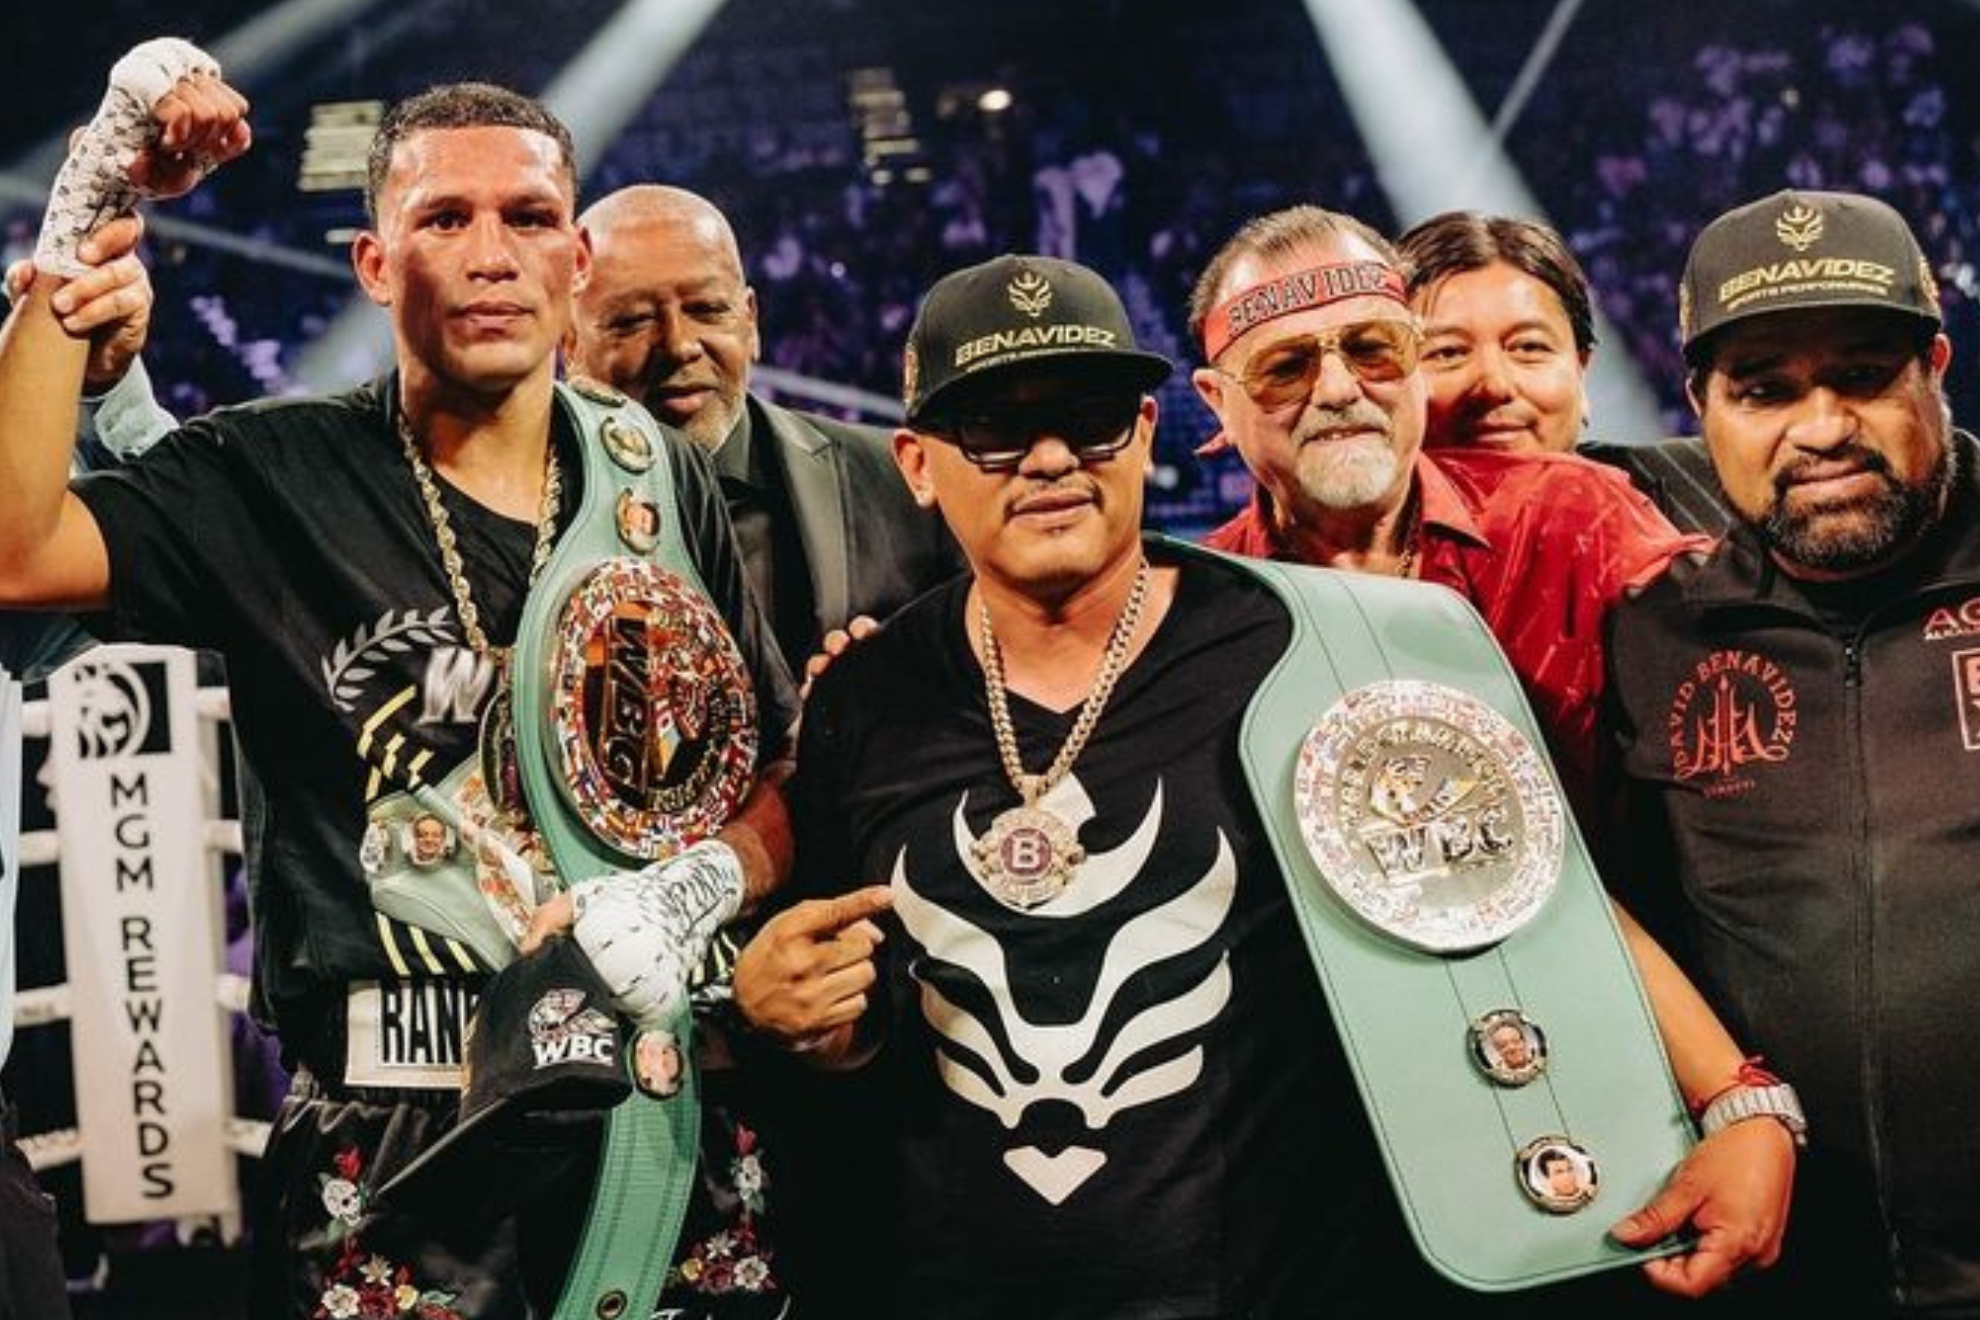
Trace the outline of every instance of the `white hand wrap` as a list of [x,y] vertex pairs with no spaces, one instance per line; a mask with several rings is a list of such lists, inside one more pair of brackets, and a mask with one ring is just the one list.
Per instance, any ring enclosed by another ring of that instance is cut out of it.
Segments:
[[179,38],[157,38],[134,47],[113,66],[105,99],[67,157],[52,188],[34,256],[36,269],[71,279],[88,270],[75,256],[82,242],[106,221],[131,211],[145,193],[130,181],[129,170],[140,153],[155,141],[160,129],[153,117],[154,107],[185,77],[198,71],[219,75],[218,63],[198,48]]
[[690,976],[704,958],[710,939],[740,910],[745,890],[743,867],[733,848],[708,838],[672,857],[635,873],[622,873],[576,883],[571,889],[574,911],[573,935],[607,985],[617,1006],[642,1027],[664,1026],[685,1001]]

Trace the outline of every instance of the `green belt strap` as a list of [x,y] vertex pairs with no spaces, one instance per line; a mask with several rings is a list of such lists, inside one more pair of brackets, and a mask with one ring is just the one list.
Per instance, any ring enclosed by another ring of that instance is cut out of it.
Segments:
[[[620,490],[635,486],[661,511],[659,545],[647,556],[706,592],[683,539],[665,442],[645,410],[603,401],[560,383],[557,395],[577,425],[583,466],[583,498],[548,567],[527,600],[512,661],[515,739],[526,800],[559,874],[567,883],[644,864],[607,846],[572,812],[557,781],[549,747],[549,684],[558,616],[571,592],[600,561],[629,553],[620,542],[613,509]],[[681,1046],[684,1084],[675,1096],[659,1101],[637,1090],[610,1115],[585,1228],[555,1313],[556,1320],[646,1320],[655,1310],[684,1220],[699,1151],[700,1101],[690,1013],[684,1010],[670,1026]],[[607,417],[645,432],[655,459],[646,472],[632,475],[604,455],[599,429]]]
[[[1633,1252],[1606,1237],[1607,1226],[1651,1197],[1693,1144],[1693,1132],[1620,930],[1575,824],[1568,813],[1559,885],[1530,920],[1491,948],[1448,957],[1408,947],[1362,920],[1329,887],[1305,845],[1293,807],[1295,766],[1305,734],[1340,697],[1373,681],[1420,680],[1463,690],[1495,709],[1545,755],[1545,745],[1514,673],[1479,615],[1462,597],[1440,586],[1300,566],[1216,556],[1253,574],[1283,600],[1293,620],[1293,643],[1251,699],[1241,731],[1241,759],[1395,1190],[1419,1250],[1435,1269],[1461,1285],[1494,1292],[1543,1284],[1677,1250],[1676,1242]],[[1601,1178],[1595,1201],[1572,1214],[1549,1214],[1527,1200],[1515,1180],[1515,1151],[1526,1141],[1549,1133],[1567,1136],[1591,1153]],[[1490,1082],[1470,1059],[1466,1030],[1473,1018],[1497,1008],[1518,1008],[1544,1029],[1550,1062],[1543,1076],[1515,1089]]]
[[671,1265],[691,1193],[699,1150],[699,1069],[693,1062],[692,1014],[684,1011],[670,1027],[679,1042],[684,1067],[680,1092],[662,1102],[637,1091],[614,1112],[608,1124],[586,1225],[555,1312],[556,1320],[639,1320],[653,1315]]

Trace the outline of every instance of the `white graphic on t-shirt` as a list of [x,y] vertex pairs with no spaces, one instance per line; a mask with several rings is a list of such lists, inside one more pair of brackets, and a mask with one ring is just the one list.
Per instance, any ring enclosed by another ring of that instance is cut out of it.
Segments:
[[443,605],[424,615],[410,608],[402,614],[389,610],[369,625],[360,625],[351,636],[337,643],[329,657],[320,662],[324,681],[340,710],[353,711],[363,694],[363,685],[392,654],[408,652],[415,645],[438,647],[456,644],[459,640],[444,622],[451,608]]
[[[994,1115],[1007,1131],[1016,1132],[1027,1108],[1042,1101],[1061,1101],[1077,1108],[1090,1132],[1100,1133],[1118,1113],[1177,1094],[1195,1083],[1204,1068],[1202,1044],[1137,1071],[1135,1060],[1211,1023],[1230,1001],[1231,977],[1227,951],[1198,982],[1118,1023],[1110,1040],[1100,1037],[1121,986],[1147,967],[1205,947],[1224,924],[1235,894],[1236,866],[1229,844],[1219,830],[1215,858],[1202,876],[1178,896],[1127,921],[1110,935],[1088,1005],[1077,1020],[1061,1024],[1032,1024],[1016,1010],[1005,952],[991,933],[918,893],[907,875],[903,848],[892,871],[895,909],[908,933],[935,959],[968,971],[988,990],[998,1021],[987,1023],[922,978],[919,997],[925,1018],[941,1039],[937,1068],[948,1090]],[[1060,1204],[1107,1162],[1104,1150],[1072,1145],[1050,1155],[1029,1144],[1006,1151],[1005,1165],[1049,1203]],[[1145,862],[1160,824],[1162,800],[1159,786],[1139,829],[1120,849],[1092,856],[1080,867],[1071,891],[1103,879],[1116,894]],[[1077,914],[1048,904],[1025,916],[1060,921]],[[965,867],[969,840],[959,839],[958,860]],[[1135,865],[1122,869],[1118,854],[1134,855]],[[1098,905],[1089,897],[1078,908],[1081,915]],[[1036,1069],[1037,1079],[1026,1083],[1018,1074]]]
[[477,722],[485,700],[498,675],[493,658],[465,646],[441,646],[430,652],[422,684],[422,708],[418,723],[427,726],[446,723],[471,725]]

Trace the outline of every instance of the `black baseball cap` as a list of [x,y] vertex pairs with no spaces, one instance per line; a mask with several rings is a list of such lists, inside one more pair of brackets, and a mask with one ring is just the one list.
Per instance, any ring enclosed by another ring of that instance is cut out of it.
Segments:
[[397,1210],[433,1218],[490,1215],[521,1204],[563,1173],[594,1162],[605,1114],[628,1097],[633,1087],[622,1054],[631,1035],[594,967],[574,941],[559,938],[508,965],[489,981],[470,1019],[465,1047],[466,1077],[456,1125],[379,1188],[377,1196]]
[[1097,273],[1077,263],[1044,256],[1009,254],[943,276],[924,297],[904,350],[903,400],[910,425],[941,416],[970,382],[987,379],[1015,366],[1051,364],[1053,370],[1097,376],[1139,393],[1157,387],[1174,371],[1170,360],[1138,348],[1127,313],[1114,289]]
[[1784,190],[1721,215],[1702,230],[1692,246],[1680,288],[1679,315],[1682,352],[1694,368],[1706,359],[1707,340],[1724,327],[1753,316],[1816,308],[1860,307],[1887,310],[1916,318],[1936,329],[1942,322],[1936,281],[1912,230],[1898,212],[1877,198],[1851,193]]

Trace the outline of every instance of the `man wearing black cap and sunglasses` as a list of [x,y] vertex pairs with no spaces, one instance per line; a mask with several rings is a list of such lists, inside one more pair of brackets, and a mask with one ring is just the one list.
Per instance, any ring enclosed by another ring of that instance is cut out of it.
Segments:
[[1719,216],[1695,240],[1681,286],[1680,325],[1691,402],[1738,521],[1711,555],[1688,556],[1617,613],[1608,664],[1630,829],[1616,840],[1627,898],[1713,990],[1740,1035],[1796,1079],[1821,1139],[1810,1147],[1788,1250],[1768,1290],[1853,1315],[1980,1313],[1980,1053],[1973,1015],[1980,979],[1970,934],[1980,927],[1980,806],[1980,503],[1974,437],[1952,427],[1942,384],[1950,357],[1932,272],[1907,223],[1885,203],[1860,195],[1786,190]]
[[[973,571],[912,605],[820,677],[808,702],[791,799],[798,838],[797,888],[815,896],[771,918],[737,962],[737,1004],[759,1029],[866,1090],[868,1125],[832,1134],[849,1163],[835,1195],[852,1241],[856,1293],[832,1304],[874,1316],[1291,1316],[1492,1303],[1440,1281],[1414,1252],[1309,958],[1284,834],[1264,812],[1249,747],[1258,698],[1298,646],[1324,651],[1271,571],[1140,534],[1142,494],[1166,360],[1138,350],[1121,301],[1091,270],[1045,257],[1007,256],[944,277],[924,299],[905,353],[906,422],[895,455],[917,501],[939,508]],[[1740,1053],[1664,961],[1646,971],[1681,1074],[1731,1075]],[[1652,1242],[1760,1147],[1709,1143],[1678,1175]],[[1706,1288],[1773,1241],[1759,1216],[1714,1200],[1729,1216],[1689,1281]],[[1485,1143],[1489,1182],[1474,1207],[1521,1203],[1509,1153]],[[1449,1062],[1462,1072],[1462,1023],[1453,1021]]]

